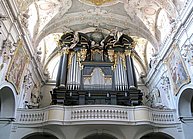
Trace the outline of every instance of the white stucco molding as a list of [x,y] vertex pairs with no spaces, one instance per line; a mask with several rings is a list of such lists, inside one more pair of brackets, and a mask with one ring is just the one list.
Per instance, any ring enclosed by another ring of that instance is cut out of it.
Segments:
[[67,14],[63,17],[61,19],[57,20],[54,22],[46,25],[46,26],[38,35],[35,42],[35,46],[38,46],[39,42],[46,36],[52,33],[59,33],[67,31],[71,28],[72,30],[74,26],[82,25],[95,24],[100,24],[100,27],[103,28],[103,25],[107,25],[120,27],[121,28],[125,31],[129,30],[129,33],[132,35],[139,36],[145,38],[150,41],[155,48],[158,46],[157,40],[155,38],[147,28],[144,24],[139,18],[135,18],[136,21],[133,21],[129,18],[128,17],[112,13],[105,12],[105,10],[101,10],[91,9],[91,10],[80,12],[73,13]]

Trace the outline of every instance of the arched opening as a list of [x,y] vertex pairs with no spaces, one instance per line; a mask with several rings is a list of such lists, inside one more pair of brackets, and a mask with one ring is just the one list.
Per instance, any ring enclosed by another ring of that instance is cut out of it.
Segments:
[[83,139],[118,139],[113,136],[108,134],[103,134],[105,133],[101,134],[93,134],[86,137]]
[[193,109],[193,89],[189,88],[188,88],[184,90],[181,95],[179,99],[179,105],[178,103],[179,107],[178,109],[179,111],[179,116],[182,117],[192,117]]
[[168,135],[164,133],[157,132],[159,133],[157,133],[153,132],[155,133],[150,133],[146,135],[145,135],[139,139],[175,139],[169,135]]
[[15,117],[15,99],[13,90],[10,87],[6,86],[2,86],[4,87],[0,88],[0,126],[1,128],[0,132],[1,138],[5,139],[9,138],[11,132],[11,128],[12,124],[11,123]]
[[51,134],[47,133],[35,133],[33,134],[28,135],[25,137],[21,139],[59,139],[57,137]]
[[179,116],[179,120],[182,124],[182,126],[184,133],[184,138],[188,138],[191,139],[193,137],[193,133],[191,132],[193,125],[192,119],[193,115],[192,116],[193,110],[193,89],[189,88],[188,88],[184,90],[183,91],[180,96],[179,99],[178,108]]
[[7,87],[4,87],[0,89],[0,118],[5,118],[5,119],[9,118],[10,119],[14,118],[15,114],[15,104],[14,93],[11,88]]

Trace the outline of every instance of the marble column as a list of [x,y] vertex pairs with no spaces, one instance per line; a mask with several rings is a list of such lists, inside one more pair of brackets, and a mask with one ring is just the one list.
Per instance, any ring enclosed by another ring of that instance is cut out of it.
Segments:
[[63,51],[63,55],[62,66],[61,71],[60,82],[60,86],[66,87],[67,75],[67,71],[68,61],[68,57],[69,49],[67,48],[66,47]]
[[131,50],[125,50],[126,60],[126,65],[127,73],[128,87],[131,88],[136,88],[137,87],[136,84],[136,80],[134,67],[132,58],[131,53],[132,55]]
[[64,48],[62,51],[62,55],[61,56],[59,65],[58,70],[58,72],[56,80],[56,87],[57,87],[61,86],[66,87],[67,75],[67,71],[68,57],[68,52],[69,52],[68,48]]
[[60,82],[61,72],[63,60],[63,54],[61,54],[60,59],[58,70],[57,76],[56,79],[56,87],[59,87],[60,86]]
[[134,66],[133,58],[132,54],[133,55],[132,53],[131,58],[131,62],[133,74],[134,84],[135,87],[139,87],[137,85],[137,80]]

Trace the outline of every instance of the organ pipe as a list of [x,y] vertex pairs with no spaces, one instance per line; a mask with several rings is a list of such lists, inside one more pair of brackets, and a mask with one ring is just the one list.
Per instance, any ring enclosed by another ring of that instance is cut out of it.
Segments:
[[122,78],[124,78],[123,75],[124,71],[122,61],[121,57],[120,60],[120,67],[121,73],[121,77],[122,87],[124,91],[125,89],[124,79]]
[[123,70],[124,68],[123,73],[124,81],[126,91],[128,88],[127,79],[126,70],[124,67]]
[[120,90],[122,90],[122,83],[121,74],[121,70],[120,66],[121,68],[120,61],[120,56],[118,62],[119,60],[118,65],[119,78],[119,82]]
[[123,75],[124,71],[122,63],[122,59],[120,57],[120,64],[121,78],[122,90],[125,90],[125,86],[123,78],[124,78]]

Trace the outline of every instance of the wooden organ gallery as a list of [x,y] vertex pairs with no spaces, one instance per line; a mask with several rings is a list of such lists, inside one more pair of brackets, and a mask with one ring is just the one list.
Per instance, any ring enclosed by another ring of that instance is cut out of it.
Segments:
[[114,34],[105,35],[99,31],[95,31],[87,34],[81,33],[74,33],[72,32],[63,34],[59,41],[60,48],[59,53],[61,54],[60,59],[56,82],[56,86],[51,93],[52,95],[52,104],[73,105],[93,105],[97,104],[118,105],[124,105],[128,106],[133,105],[140,105],[142,100],[142,95],[141,91],[137,87],[137,82],[135,73],[133,60],[134,50],[135,44],[133,40],[130,36],[123,34],[120,35]]

